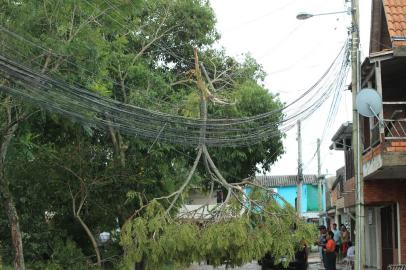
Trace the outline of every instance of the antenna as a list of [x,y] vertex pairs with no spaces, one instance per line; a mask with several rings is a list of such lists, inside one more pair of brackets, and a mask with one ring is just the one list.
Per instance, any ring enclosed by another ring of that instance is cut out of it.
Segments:
[[376,117],[380,120],[378,116],[382,109],[382,98],[378,92],[374,89],[370,88],[364,88],[357,94],[356,99],[356,107],[359,113],[360,114],[365,117]]

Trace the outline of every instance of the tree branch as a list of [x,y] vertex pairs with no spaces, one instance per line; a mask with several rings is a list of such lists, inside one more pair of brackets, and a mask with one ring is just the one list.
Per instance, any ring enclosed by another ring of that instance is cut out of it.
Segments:
[[193,165],[185,181],[181,187],[175,192],[173,194],[175,197],[172,201],[169,207],[167,208],[166,213],[168,214],[172,208],[175,204],[180,195],[189,184],[190,181],[194,173],[199,162],[200,158],[202,154],[202,147],[200,146],[195,160]]

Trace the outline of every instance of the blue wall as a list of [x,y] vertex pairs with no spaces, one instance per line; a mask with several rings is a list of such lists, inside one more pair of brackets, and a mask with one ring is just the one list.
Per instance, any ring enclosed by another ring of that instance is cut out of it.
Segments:
[[[293,207],[295,207],[295,200],[297,197],[297,187],[295,186],[278,186],[274,188],[276,188],[278,193],[282,197]],[[302,185],[302,191],[301,212],[304,213],[308,211],[307,207],[308,205],[308,185]]]
[[[272,187],[277,189],[277,193],[287,201],[291,206],[295,208],[295,200],[297,197],[297,187],[295,186],[275,186],[277,187]],[[301,212],[304,213],[308,211],[309,211],[308,206],[308,189],[315,188],[317,188],[317,186],[306,185],[302,185],[302,201],[301,208],[302,206]],[[323,204],[323,209],[325,209],[325,194],[324,190],[325,186],[323,185],[322,184]],[[247,187],[246,186],[245,191],[248,196],[252,191],[251,187]],[[316,194],[315,195],[313,191],[313,195],[317,197],[313,198],[309,198],[309,199],[313,199],[313,203],[314,205],[314,200],[318,201],[318,193]],[[277,200],[282,206],[283,204],[282,200]]]
[[285,186],[281,187],[274,187],[277,189],[277,193],[282,197],[293,207],[295,207],[295,200],[297,196],[296,193],[296,187],[292,186]]

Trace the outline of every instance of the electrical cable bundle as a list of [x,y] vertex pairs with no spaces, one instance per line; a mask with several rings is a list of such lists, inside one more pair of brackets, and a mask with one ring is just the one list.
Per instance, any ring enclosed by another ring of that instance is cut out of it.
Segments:
[[[1,85],[0,89],[48,110],[59,113],[74,120],[94,128],[106,129],[113,128],[127,134],[143,138],[178,144],[195,146],[203,142],[210,147],[230,147],[254,145],[275,136],[279,136],[293,127],[298,120],[304,120],[314,113],[329,97],[344,85],[348,68],[348,42],[346,42],[333,62],[317,82],[294,101],[280,109],[249,117],[214,119],[210,117],[206,120],[181,116],[152,110],[139,106],[123,103],[110,98],[101,96],[80,85],[74,85],[54,76],[46,75],[41,73],[39,66],[23,64],[16,60],[16,49],[5,46],[0,47],[0,78],[5,78],[9,83]],[[0,31],[30,45],[46,49],[0,26]]]

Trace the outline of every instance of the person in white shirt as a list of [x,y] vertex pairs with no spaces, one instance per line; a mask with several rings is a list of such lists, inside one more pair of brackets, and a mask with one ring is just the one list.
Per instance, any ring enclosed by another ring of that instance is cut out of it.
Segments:
[[343,259],[346,260],[350,263],[351,267],[351,269],[354,269],[355,250],[355,247],[353,246],[351,241],[348,242],[347,256]]
[[334,235],[333,239],[336,245],[336,249],[335,249],[337,261],[340,257],[341,258],[341,239],[341,231],[337,229],[337,225],[335,222],[333,225],[332,231]]
[[355,247],[353,246],[351,241],[348,242],[347,258],[352,261],[354,261],[355,255]]

